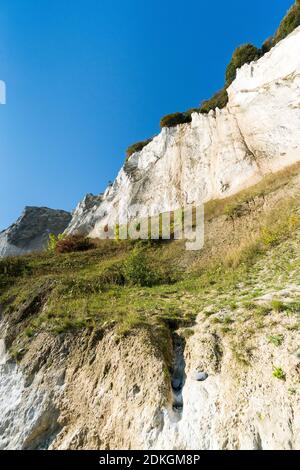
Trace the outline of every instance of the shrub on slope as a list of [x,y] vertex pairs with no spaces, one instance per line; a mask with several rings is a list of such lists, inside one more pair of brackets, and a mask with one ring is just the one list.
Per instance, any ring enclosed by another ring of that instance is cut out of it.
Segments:
[[249,63],[260,58],[262,54],[261,50],[251,44],[244,44],[236,49],[234,52],[231,60],[227,67],[225,76],[226,80],[226,85],[228,86],[232,83],[236,76],[237,69],[241,68],[244,64]]
[[139,152],[147,145],[152,141],[152,138],[151,138],[144,141],[136,142],[138,143],[133,144],[127,148],[126,155],[127,159],[132,155],[137,152]]
[[175,113],[164,116],[161,120],[160,123],[161,128],[168,127],[172,127],[176,126],[180,124],[190,123],[191,121],[191,113],[188,112],[184,113],[177,112]]
[[228,101],[228,95],[225,87],[223,89],[219,91],[210,99],[203,101],[201,106],[200,108],[200,112],[205,114],[210,112],[208,111],[213,110],[217,108],[221,109],[225,107],[227,105]]
[[300,26],[300,0],[296,0],[296,4],[292,6],[280,24],[279,28],[275,34],[273,42],[273,45],[275,45],[291,33],[299,26]]

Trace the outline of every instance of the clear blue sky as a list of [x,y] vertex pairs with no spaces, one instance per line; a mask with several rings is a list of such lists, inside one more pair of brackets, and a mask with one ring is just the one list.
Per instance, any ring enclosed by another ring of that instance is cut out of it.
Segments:
[[98,193],[104,190],[109,180],[113,180],[124,160],[125,149],[130,144],[156,134],[159,130],[159,119],[165,114],[194,107],[222,86],[225,67],[235,47],[248,41],[258,45],[273,33],[286,11],[292,5],[293,0],[255,0],[245,2],[240,0],[215,0],[211,2],[196,0],[37,0],[2,0],[0,15],[0,79],[7,83],[7,104],[0,108],[0,229],[7,226],[17,218],[25,205],[39,205],[72,210],[86,192]]

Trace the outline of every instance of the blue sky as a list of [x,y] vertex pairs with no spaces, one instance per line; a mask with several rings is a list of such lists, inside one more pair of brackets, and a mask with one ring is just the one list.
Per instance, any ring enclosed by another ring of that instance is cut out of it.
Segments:
[[211,2],[196,0],[51,0],[2,0],[0,15],[0,79],[5,81],[7,86],[7,104],[0,107],[0,229],[5,228],[17,218],[25,205],[35,205],[72,210],[87,192],[99,193],[104,190],[109,180],[113,180],[124,160],[125,149],[129,145],[159,132],[159,119],[166,114],[198,106],[200,102],[222,87],[225,68],[235,47],[247,41],[259,45],[273,33],[286,11],[292,5],[293,0],[253,0],[249,3],[238,0],[215,0]]

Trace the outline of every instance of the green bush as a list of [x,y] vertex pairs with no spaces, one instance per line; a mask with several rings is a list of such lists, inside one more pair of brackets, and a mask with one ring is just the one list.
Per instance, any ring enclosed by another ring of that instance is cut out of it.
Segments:
[[127,159],[132,155],[137,152],[139,152],[147,145],[152,141],[152,138],[144,141],[138,142],[128,147],[126,151],[126,155]]
[[[246,63],[249,63],[261,57],[262,51],[254,46],[250,44],[245,44],[236,49],[228,66],[226,72],[226,84],[223,89],[214,94],[210,99],[203,101],[200,107],[200,113],[206,114],[213,110],[217,108],[222,109],[227,105],[228,101],[228,96],[227,89],[228,87],[236,77],[236,70]],[[265,44],[265,48],[267,48],[267,44]]]
[[[249,43],[239,46],[234,52],[230,62],[227,67],[225,76],[226,80],[224,88],[217,92],[209,99],[202,102],[199,108],[194,108],[184,112],[178,112],[167,115],[162,118],[160,122],[161,128],[168,127],[174,127],[181,124],[191,123],[192,119],[192,113],[195,112],[206,114],[217,108],[222,109],[228,104],[228,98],[227,89],[236,77],[237,69],[241,68],[244,64],[257,60],[270,50],[275,44],[284,38],[300,25],[300,0],[296,0],[295,5],[290,9],[285,17],[282,21],[277,31],[273,37],[268,38],[263,44],[261,49]],[[140,151],[153,140],[151,139],[139,142],[128,147],[126,154],[128,159],[133,153]]]
[[251,44],[246,44],[237,48],[233,54],[232,58],[226,69],[226,85],[229,86],[233,81],[236,77],[236,73],[237,69],[241,68],[244,64],[249,63],[260,58],[262,54],[261,50]]
[[192,108],[188,110],[185,113],[185,114],[187,117],[189,116],[192,120],[192,114],[195,113],[199,113],[201,112],[200,108]]
[[286,15],[281,22],[274,36],[270,37],[263,43],[261,51],[262,51],[262,55],[270,51],[272,47],[291,33],[300,25],[300,0],[296,0],[295,4],[289,9]]
[[269,52],[274,45],[274,39],[273,37],[269,37],[263,44],[261,50],[262,50],[262,54]]
[[221,109],[225,107],[227,105],[228,101],[228,95],[225,87],[223,89],[214,94],[212,98],[208,100],[202,102],[200,109],[201,114],[202,113],[209,113],[210,110],[213,110],[217,108]]
[[277,44],[277,43],[283,39],[291,33],[299,26],[300,26],[300,1],[298,0],[297,0],[294,6],[293,5],[287,13],[287,14],[282,21],[274,37],[273,45]]
[[172,127],[176,126],[180,124],[190,123],[192,120],[191,116],[191,112],[179,113],[181,112],[177,112],[172,114],[167,115],[161,119],[160,124],[161,128],[168,127]]
[[143,286],[141,287],[152,286],[158,282],[158,277],[151,267],[150,262],[148,258],[145,250],[136,246],[125,261],[124,263],[123,270],[124,277],[127,284],[132,285]]
[[47,247],[47,251],[51,252],[55,252],[58,241],[62,240],[65,236],[64,234],[58,234],[56,237],[56,235],[51,233],[49,236],[48,246]]

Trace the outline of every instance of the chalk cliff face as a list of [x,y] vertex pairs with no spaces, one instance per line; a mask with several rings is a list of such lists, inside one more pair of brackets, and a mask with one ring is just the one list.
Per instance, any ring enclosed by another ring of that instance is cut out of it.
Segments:
[[67,231],[71,233],[82,232],[96,237],[100,229],[108,223],[123,222],[129,217],[152,215],[173,210],[186,204],[200,204],[211,199],[227,197],[257,182],[265,174],[276,171],[299,160],[300,148],[300,27],[256,62],[244,66],[237,72],[237,77],[228,90],[229,100],[227,107],[221,110],[211,111],[208,115],[193,113],[191,124],[185,124],[170,128],[164,128],[159,135],[140,152],[133,154],[121,169],[113,185],[109,187],[101,198],[95,198],[92,205],[89,198],[77,207]]
[[63,232],[66,228],[71,219],[71,214],[61,210],[55,210],[47,208],[30,207],[26,207],[17,221],[7,229],[0,233],[0,257],[20,255],[34,251],[38,251],[45,248],[49,238],[49,234],[52,233],[56,235]]

